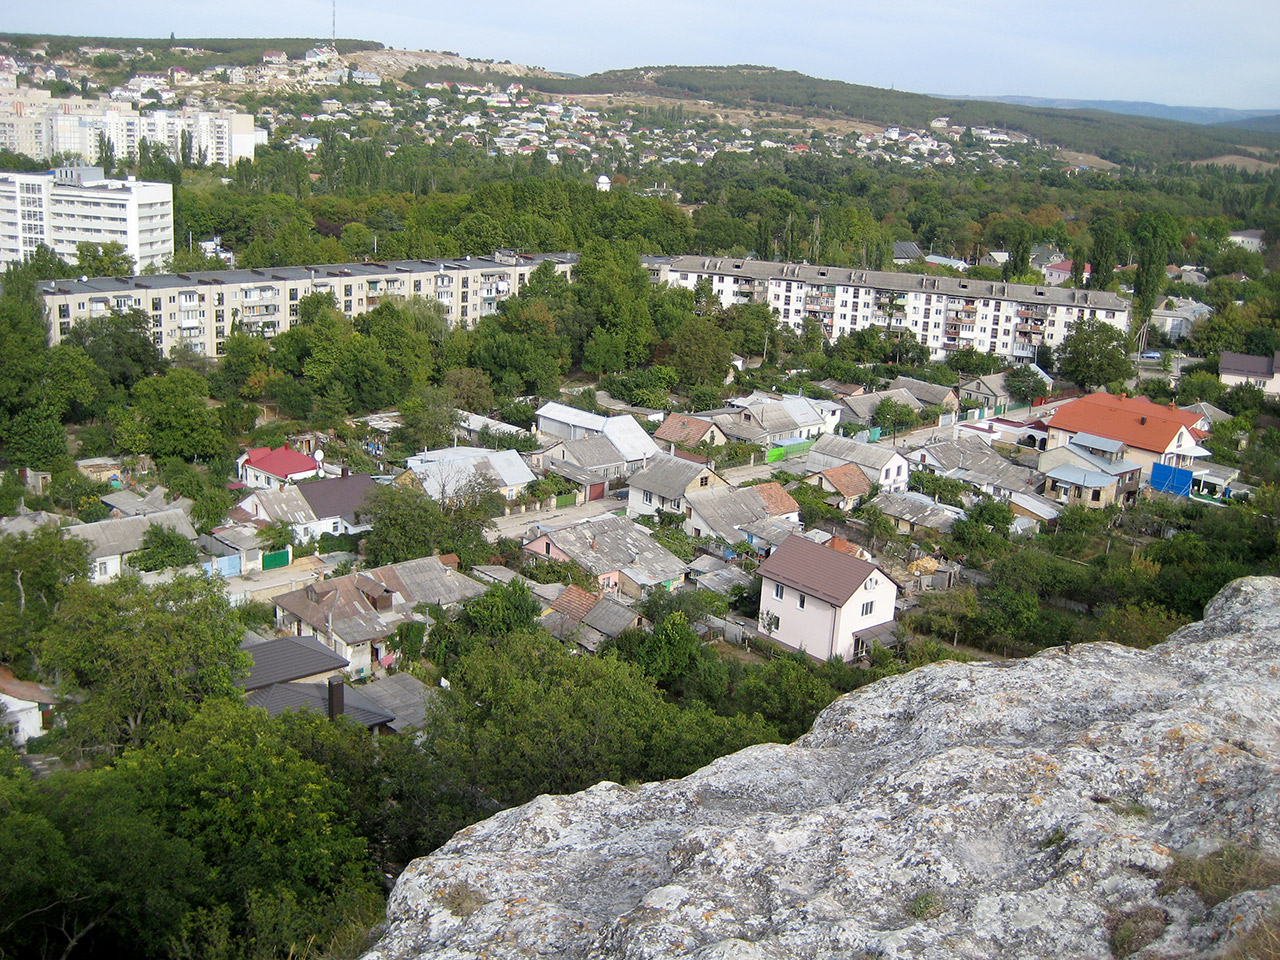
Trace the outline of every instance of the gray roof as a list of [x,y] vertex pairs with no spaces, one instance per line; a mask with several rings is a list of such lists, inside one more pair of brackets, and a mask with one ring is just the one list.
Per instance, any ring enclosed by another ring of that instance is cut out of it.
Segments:
[[1232,375],[1257,378],[1271,379],[1280,363],[1280,351],[1269,357],[1262,357],[1228,351],[1224,351],[1220,354],[1219,365],[1219,375]]
[[562,477],[580,485],[591,485],[605,482],[606,478],[593,471],[564,459],[548,458],[544,462],[545,471]]
[[154,525],[173,530],[194,542],[198,537],[186,513],[180,509],[171,509],[167,511],[140,516],[111,519],[68,527],[65,534],[87,541],[90,547],[89,558],[94,560],[102,558],[129,554],[139,549],[148,530]]
[[167,488],[157,485],[143,496],[131,490],[118,490],[103,494],[100,498],[104,504],[119,512],[123,516],[138,516],[166,511],[172,509],[189,509],[194,504],[191,499],[179,497],[169,501]]
[[0,536],[7,536],[33,533],[41,527],[46,526],[56,527],[65,522],[79,526],[79,521],[58,514],[42,511],[27,511],[14,516],[0,518]]
[[751,487],[739,488],[725,486],[696,491],[688,495],[689,506],[710,528],[703,533],[713,535],[731,544],[745,539],[739,528],[758,520],[769,519],[771,515],[763,499]]
[[366,498],[378,485],[371,475],[364,474],[353,474],[346,476],[316,480],[298,484],[296,488],[310,506],[312,512],[317,519],[340,517],[353,525],[356,521],[356,513],[364,504]]
[[693,575],[699,587],[712,591],[719,594],[726,595],[735,587],[749,587],[752,582],[752,575],[738,567],[725,564],[718,568]]
[[264,514],[273,521],[291,524],[306,524],[318,519],[307,500],[297,485],[289,484],[276,489],[254,491],[252,496],[256,498]]
[[477,479],[489,481],[499,488],[525,485],[534,480],[534,476],[515,450],[494,451],[483,448],[467,447],[454,447],[422,452],[409,458],[408,465],[421,483],[425,492],[434,499],[447,499],[458,495]]
[[811,447],[806,465],[809,472],[819,472],[833,465],[828,461],[837,461],[841,463],[853,463],[867,470],[873,471],[878,479],[883,468],[891,463],[896,452],[892,447],[860,442],[846,438],[828,434],[819,437]]
[[866,393],[857,396],[845,397],[843,402],[853,419],[863,423],[870,422],[879,404],[885,400],[892,400],[904,404],[917,412],[923,409],[924,404],[909,391],[900,388]]
[[565,458],[588,470],[599,470],[608,468],[625,466],[627,459],[606,436],[592,436],[576,440],[567,440],[563,442]]
[[646,529],[624,517],[608,515],[567,526],[547,533],[552,542],[575,562],[596,576],[621,571],[636,582],[644,585],[682,578],[687,568],[686,564],[651,538]]
[[785,541],[788,536],[803,533],[803,525],[798,522],[769,517],[744,524],[739,528],[743,533],[750,534],[755,540],[762,541],[771,545],[777,545]]
[[1119,453],[1126,447],[1123,441],[1116,439],[1102,437],[1082,432],[1075,435],[1070,442],[1074,444],[1096,450],[1100,450],[1110,453]]
[[612,597],[604,596],[595,605],[582,619],[583,623],[608,637],[613,638],[634,625],[641,615],[632,607]]
[[629,486],[644,491],[648,491],[670,499],[677,499],[685,496],[687,489],[704,470],[706,465],[663,454],[653,457],[646,467],[632,475],[627,482]]
[[[305,683],[291,682],[276,684],[249,692],[246,697],[246,705],[253,707],[262,707],[273,717],[287,711],[308,710],[327,716],[328,710],[328,689],[326,683]],[[396,718],[366,697],[357,687],[347,685],[343,692],[344,714],[368,728],[392,723]]]
[[870,502],[881,510],[884,515],[895,519],[899,519],[943,533],[950,532],[956,519],[964,518],[964,513],[960,509],[935,503],[928,497],[918,494],[908,492],[899,494],[889,493],[881,493]]
[[943,405],[948,399],[955,400],[956,396],[955,390],[946,386],[899,375],[889,385],[890,390],[901,389],[905,390],[918,400],[927,405]]
[[376,707],[393,716],[393,720],[386,722],[391,729],[400,732],[412,727],[421,728],[425,722],[427,701],[435,694],[435,689],[425,684],[409,673],[402,670],[392,674],[377,676],[360,687],[361,694]]
[[1110,487],[1115,485],[1117,479],[1113,475],[1070,464],[1061,464],[1046,471],[1045,476],[1061,483],[1074,485],[1089,489]]
[[959,480],[979,487],[990,486],[1013,491],[1033,491],[1037,484],[1037,472],[1030,468],[1014,464],[988,446],[981,437],[962,437],[954,440],[944,440],[927,444],[911,452],[910,460],[916,463],[918,454],[927,454],[939,463],[938,471],[940,475]]
[[345,668],[350,663],[313,636],[287,636],[253,642],[249,636],[240,648],[248,652],[253,662],[248,674],[239,685],[250,692],[273,684],[301,680]]
[[552,420],[565,423],[598,433],[603,431],[607,418],[584,410],[554,401],[549,401],[536,411],[537,417],[545,417]]
[[659,448],[648,432],[630,414],[608,418],[603,429],[604,434],[616,448],[625,461],[630,463],[651,458],[659,452]]
[[1231,419],[1231,415],[1228,413],[1207,402],[1202,401],[1178,408],[1190,412],[1196,413],[1206,418],[1210,424],[1216,423],[1224,420]]

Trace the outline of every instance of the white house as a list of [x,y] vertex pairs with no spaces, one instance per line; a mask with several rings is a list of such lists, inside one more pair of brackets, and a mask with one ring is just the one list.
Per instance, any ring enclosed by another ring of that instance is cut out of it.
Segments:
[[628,482],[627,517],[655,515],[660,512],[681,513],[685,511],[687,495],[696,491],[728,486],[727,482],[707,465],[662,454],[653,458],[647,467],[632,475]]
[[237,459],[238,478],[247,486],[258,489],[278,489],[288,483],[295,483],[299,480],[322,476],[321,455],[317,452],[317,460],[284,446],[276,449],[266,448],[252,448]]
[[878,483],[883,491],[898,493],[907,489],[909,467],[906,459],[890,447],[877,444],[863,443],[833,435],[821,436],[809,450],[806,466],[810,473],[817,473],[846,464],[856,464],[871,483]]
[[474,482],[487,483],[504,499],[513,500],[536,478],[515,450],[496,451],[477,447],[453,447],[421,452],[407,459],[407,471],[396,478],[396,484],[420,487],[428,495],[441,503],[471,492]]
[[111,581],[122,574],[128,556],[140,548],[149,529],[154,525],[175,531],[194,543],[198,537],[186,513],[180,507],[143,516],[125,517],[66,527],[65,534],[85,541],[89,544],[90,581],[96,583]]
[[0,666],[0,704],[3,708],[3,724],[10,729],[14,744],[21,747],[32,737],[38,736],[49,726],[49,719],[57,697],[51,689],[37,683],[18,680],[8,668]]
[[868,657],[875,636],[884,632],[876,629],[894,621],[898,584],[874,564],[799,536],[790,536],[756,569],[762,580],[759,620],[760,629],[782,644],[824,661],[836,656],[844,660]]

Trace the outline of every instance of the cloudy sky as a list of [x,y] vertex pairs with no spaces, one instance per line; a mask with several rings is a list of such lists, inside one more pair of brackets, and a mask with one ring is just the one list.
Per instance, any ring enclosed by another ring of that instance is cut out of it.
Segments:
[[[1219,0],[1210,4],[1180,0],[1072,0],[1053,4],[1026,0],[733,0],[651,0],[629,3],[562,1],[548,3],[510,2],[417,4],[410,0],[337,0],[337,35],[378,41],[399,48],[455,51],[468,56],[520,62],[575,73],[654,64],[758,64],[798,70],[816,76],[925,93],[1155,101],[1177,105],[1280,109],[1280,12],[1274,0]],[[118,0],[111,4],[66,0],[54,5],[8,4],[0,30],[86,35],[207,37],[214,36],[329,36],[331,0],[226,0],[198,3],[151,0]]]

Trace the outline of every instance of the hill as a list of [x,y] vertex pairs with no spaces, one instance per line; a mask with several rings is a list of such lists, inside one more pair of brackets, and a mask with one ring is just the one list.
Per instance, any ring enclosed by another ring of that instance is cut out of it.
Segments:
[[[817,118],[841,116],[879,124],[923,128],[935,117],[946,116],[955,124],[988,126],[1017,131],[1064,148],[1095,155],[1119,164],[1147,164],[1193,161],[1231,153],[1247,153],[1252,148],[1280,152],[1280,133],[1186,123],[1154,117],[1125,117],[1100,110],[1066,110],[1006,103],[935,97],[811,77],[797,72],[752,65],[728,66],[662,66],[609,71],[580,78],[521,77],[527,87],[552,94],[612,94],[625,100],[627,94],[703,100],[729,107],[784,108],[803,111]],[[405,78],[411,83],[432,79],[461,79],[458,72],[447,70],[418,70]]]
[[1241,130],[1250,130],[1280,133],[1280,114],[1271,114],[1273,115],[1256,116],[1248,118],[1225,121],[1221,122],[1220,126]]
[[[199,64],[205,61],[237,65],[249,65],[261,62],[262,54],[268,50],[285,52],[290,59],[302,59],[307,50],[321,43],[332,43],[323,38],[129,38],[0,33],[0,44],[20,51],[42,50],[47,58],[55,59],[78,52],[83,47],[97,47],[119,50],[134,50],[139,48],[154,55],[160,55],[179,47],[208,52],[183,59]],[[346,38],[337,40],[334,44],[339,53],[345,54],[366,50],[381,50],[384,44],[374,41]]]
[[1178,106],[1142,101],[1093,100],[1045,98],[1015,95],[998,96],[962,96],[955,99],[983,101],[1070,110],[1095,110],[1125,115],[1157,118],[1195,124],[1232,124],[1242,125],[1252,118],[1268,115],[1277,112],[1273,110],[1239,110],[1222,108]]

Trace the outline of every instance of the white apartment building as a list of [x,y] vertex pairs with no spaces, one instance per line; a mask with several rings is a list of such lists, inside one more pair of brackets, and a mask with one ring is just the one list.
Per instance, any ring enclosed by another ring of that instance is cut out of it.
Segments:
[[58,153],[77,155],[85,162],[98,163],[99,134],[106,135],[119,159],[137,153],[140,140],[163,144],[171,157],[179,159],[182,133],[190,135],[193,157],[230,167],[241,158],[252,159],[260,131],[255,130],[253,116],[231,110],[209,111],[187,108],[142,113],[125,104],[79,98],[50,98],[47,91],[23,89],[0,95],[0,146],[40,160]]
[[40,174],[0,173],[0,263],[21,261],[43,243],[65,259],[75,262],[77,243],[120,243],[134,260],[136,270],[161,263],[173,253],[173,211],[172,184],[141,181],[104,179],[101,167],[66,167]]
[[569,277],[577,254],[516,255],[498,251],[494,257],[357,263],[302,267],[285,267],[147,276],[48,281],[39,285],[49,322],[51,346],[61,342],[77,320],[137,309],[149,314],[153,341],[165,356],[181,343],[208,357],[222,355],[227,335],[237,328],[269,338],[289,329],[303,297],[316,293],[332,295],[340,311],[351,317],[366,313],[387,297],[435,299],[442,304],[449,326],[473,327],[481,318],[497,311],[499,302],[518,291],[542,262],[551,261],[557,273]]
[[937,361],[966,346],[1020,363],[1033,361],[1039,344],[1059,346],[1077,319],[1098,318],[1128,332],[1129,302],[1112,293],[986,281],[743,259],[682,256],[645,258],[652,280],[692,289],[701,280],[708,280],[723,305],[757,302],[770,305],[783,323],[799,330],[809,318],[819,322],[827,339],[874,326],[895,330],[912,330]]

